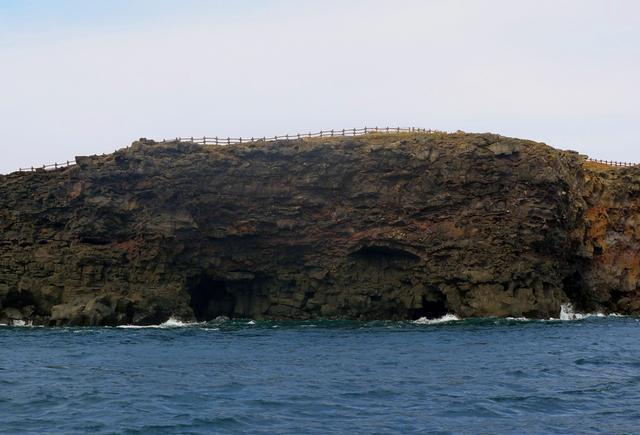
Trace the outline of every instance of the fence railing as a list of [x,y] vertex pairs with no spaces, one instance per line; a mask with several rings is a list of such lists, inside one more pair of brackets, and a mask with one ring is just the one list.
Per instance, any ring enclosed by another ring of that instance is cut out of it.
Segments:
[[[200,137],[177,137],[173,139],[163,139],[162,142],[170,142],[174,141],[189,142],[205,145],[230,145],[255,142],[268,142],[284,140],[293,140],[318,137],[356,136],[375,133],[390,133],[413,132],[433,133],[439,131],[430,129],[411,127],[365,127],[361,128],[322,130],[315,132],[288,134],[282,135],[244,138],[240,137],[210,137],[206,136]],[[29,172],[54,170],[75,165],[76,161],[65,161],[67,162],[38,166],[33,166],[29,168],[19,168],[17,172]],[[613,166],[638,166],[634,163],[620,162],[594,159],[588,158],[587,161]]]
[[364,127],[361,128],[322,130],[317,132],[300,133],[292,134],[278,135],[270,137],[263,136],[263,137],[238,138],[228,137],[177,137],[172,140],[179,141],[186,141],[206,145],[230,145],[260,141],[264,142],[284,140],[294,140],[306,138],[319,137],[351,136],[355,136],[373,133],[389,133],[412,132],[426,132],[431,133],[436,130],[412,127],[385,127],[381,128],[377,127]]
[[41,171],[54,170],[63,168],[75,165],[77,163],[74,161],[67,161],[62,163],[55,163],[46,165],[38,166],[33,166],[29,168],[19,168],[17,172],[30,172]]
[[637,166],[639,164],[635,163],[625,162],[612,161],[589,158],[588,157],[587,161],[606,165],[610,166],[625,167]]

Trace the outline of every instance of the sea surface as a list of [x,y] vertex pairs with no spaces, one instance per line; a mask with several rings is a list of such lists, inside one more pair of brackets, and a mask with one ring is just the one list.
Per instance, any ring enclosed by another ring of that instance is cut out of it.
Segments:
[[385,433],[490,434],[573,434],[586,433],[631,434],[640,432],[640,321],[632,317],[572,316],[572,320],[529,321],[524,319],[457,319],[450,315],[437,321],[397,322],[258,322],[247,320],[219,321],[187,326],[174,320],[153,328],[49,328],[0,326],[0,434],[208,434],[212,433],[299,434],[381,434]]

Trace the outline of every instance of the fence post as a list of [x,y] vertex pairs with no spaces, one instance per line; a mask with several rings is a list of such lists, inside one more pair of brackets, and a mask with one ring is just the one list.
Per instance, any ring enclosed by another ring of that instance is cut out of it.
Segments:
[[242,139],[240,136],[239,141],[239,143],[242,143]]
[[356,134],[356,128],[353,128],[353,136],[357,135]]
[[364,127],[364,132],[366,135],[367,131],[367,127]]
[[206,136],[203,136],[203,145],[206,145]]
[[286,134],[285,139],[288,140],[289,140],[289,136],[290,135]]
[[321,130],[319,134],[319,137],[323,137],[323,131]]
[[297,134],[297,138],[299,141],[300,137],[300,134]]
[[230,145],[231,144],[230,139],[228,136],[227,141],[227,145]]
[[332,128],[331,133],[331,137],[335,136],[334,135],[334,131]]

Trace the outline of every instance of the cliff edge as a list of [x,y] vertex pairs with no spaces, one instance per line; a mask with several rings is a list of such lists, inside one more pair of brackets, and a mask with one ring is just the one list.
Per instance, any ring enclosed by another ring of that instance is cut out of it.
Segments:
[[413,319],[453,313],[462,316],[558,317],[561,304],[571,302],[580,310],[639,314],[640,167],[612,168],[586,163],[583,156],[539,143],[489,134],[401,133],[249,143],[230,146],[203,146],[192,143],[139,141],[110,155],[77,158],[77,165],[62,169],[0,176],[0,323],[24,321],[48,325],[158,324],[172,316],[187,320],[208,320],[220,316],[266,319],[348,318],[359,319]]

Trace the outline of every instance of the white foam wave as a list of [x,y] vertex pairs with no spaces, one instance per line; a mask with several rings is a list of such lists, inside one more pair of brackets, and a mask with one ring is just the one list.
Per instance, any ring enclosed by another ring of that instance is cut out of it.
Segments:
[[161,324],[161,326],[168,327],[184,327],[196,325],[199,323],[195,322],[184,322],[178,319],[171,317],[167,320],[167,321]]
[[445,323],[463,320],[461,318],[453,314],[446,314],[439,318],[431,319],[425,318],[427,317],[422,317],[412,322],[418,325],[429,325]]
[[11,320],[9,321],[11,322],[7,323],[0,324],[0,326],[11,327],[21,327],[28,328],[45,327],[42,325],[33,325],[33,321],[28,321],[16,319],[15,320]]
[[561,309],[559,319],[552,318],[548,320],[572,321],[579,320],[594,317],[602,318],[607,317],[623,317],[623,315],[615,313],[605,314],[601,312],[589,313],[582,313],[576,312],[572,304],[570,303],[561,304]]
[[167,321],[157,325],[120,325],[116,328],[129,329],[137,329],[156,328],[160,329],[177,328],[196,326],[204,323],[192,322],[185,322],[174,317],[170,317]]

